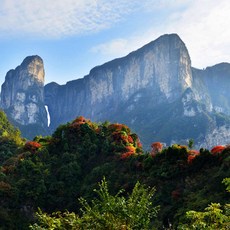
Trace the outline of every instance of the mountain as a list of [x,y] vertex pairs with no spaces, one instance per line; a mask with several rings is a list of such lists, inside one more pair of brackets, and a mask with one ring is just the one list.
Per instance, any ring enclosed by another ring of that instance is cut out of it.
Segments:
[[[55,81],[44,86],[36,84],[42,94],[44,89],[44,97],[37,104],[40,112],[32,114],[39,114],[40,120],[33,120],[34,124],[47,128],[47,115],[45,109],[46,104],[50,117],[49,131],[54,131],[56,127],[71,120],[80,115],[84,116],[94,121],[103,121],[107,120],[126,124],[140,136],[142,142],[147,149],[152,141],[160,141],[168,144],[175,143],[184,143],[192,138],[198,146],[209,147],[230,142],[230,134],[229,130],[230,120],[230,98],[227,93],[230,85],[230,64],[223,63],[201,70],[192,67],[188,51],[184,43],[177,34],[167,34],[122,58],[116,59],[92,69],[88,75],[83,78],[68,82],[64,85],[58,85]],[[12,119],[18,122],[18,118],[14,118],[6,105],[5,95],[11,94],[12,89],[4,85],[11,85],[8,75],[2,87],[2,107]],[[18,99],[12,99],[10,109],[17,107]],[[24,126],[27,120],[23,117],[23,122],[19,123]]]
[[11,122],[12,122],[21,129],[25,137],[29,137],[43,133],[47,133],[47,115],[44,103],[44,77],[45,73],[42,59],[38,56],[32,56],[25,58],[21,65],[16,68],[15,70],[11,70],[6,74],[5,81],[2,86],[1,91],[1,108],[5,111],[9,118]]
[[71,117],[82,114],[94,120],[103,120],[107,119],[120,120],[119,117],[114,116],[129,102],[128,110],[132,110],[132,107],[144,98],[148,98],[148,103],[151,107],[174,101],[179,98],[186,88],[191,87],[191,74],[190,59],[186,48],[184,44],[177,35],[165,35],[123,58],[117,59],[92,69],[89,74],[82,79],[69,82],[66,85],[60,86],[54,83],[51,83],[45,86],[45,99],[50,111],[51,121],[51,125],[56,127],[59,122],[67,122]]

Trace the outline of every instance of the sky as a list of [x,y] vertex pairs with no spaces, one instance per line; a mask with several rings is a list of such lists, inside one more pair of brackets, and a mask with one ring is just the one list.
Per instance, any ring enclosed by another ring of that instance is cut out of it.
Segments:
[[84,77],[94,67],[119,57],[124,56],[164,34],[177,33],[184,42],[189,52],[193,67],[200,68],[205,68],[221,62],[230,62],[230,0],[224,0],[115,0],[0,0],[0,84],[3,83],[7,72],[21,64],[24,58],[31,55],[38,55],[44,60],[45,74],[45,84],[54,81],[60,84],[64,84],[68,81]]

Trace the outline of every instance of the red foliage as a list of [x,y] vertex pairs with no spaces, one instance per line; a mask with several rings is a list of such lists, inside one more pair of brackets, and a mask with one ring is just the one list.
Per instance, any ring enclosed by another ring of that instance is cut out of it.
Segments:
[[110,130],[119,131],[123,130],[129,133],[130,133],[130,129],[128,128],[129,127],[123,124],[117,124],[119,123],[115,124],[112,124],[108,126],[109,131]]
[[74,120],[70,126],[74,128],[77,128],[77,130],[80,126],[81,125],[86,123],[90,121],[86,119],[82,116],[77,117],[75,120]]
[[189,150],[188,154],[192,155],[196,155],[196,156],[200,154],[198,150]]
[[163,144],[159,142],[154,142],[154,144],[153,142],[151,146],[153,150],[158,151],[158,152],[162,150],[163,146]]
[[134,142],[132,137],[129,135],[128,138],[128,142],[132,144],[134,143],[132,142]]
[[73,123],[82,124],[87,123],[85,122],[89,121],[82,116],[80,116],[76,118],[73,122]]
[[200,154],[199,151],[195,150],[190,150],[188,153],[188,155],[187,162],[190,163],[192,162],[194,158],[198,156]]
[[135,154],[136,148],[133,146],[127,146],[125,147],[126,151],[126,152],[121,155],[121,159],[125,159],[129,157],[130,156]]
[[122,129],[123,125],[121,124],[112,124],[108,126],[108,129],[117,130],[121,131],[120,130]]
[[137,141],[137,146],[138,148],[142,148],[142,145],[139,139],[139,137]]
[[123,153],[121,156],[121,159],[125,159],[129,157],[135,153],[133,152],[125,152],[127,153]]
[[100,130],[102,129],[98,128],[94,131],[98,134],[102,131]]
[[214,156],[215,155],[222,152],[226,147],[224,146],[218,145],[220,146],[216,146],[212,148],[211,152]]
[[118,131],[114,131],[112,134],[113,140],[117,142],[123,142],[123,144],[127,145],[125,144],[130,143],[129,140],[129,136],[125,135]]
[[43,146],[39,143],[34,141],[30,141],[26,142],[26,144],[24,145],[24,149],[32,152],[34,152],[39,148]]
[[127,152],[131,152],[134,153],[136,149],[134,148],[136,147],[130,146],[126,146],[125,149],[126,147]]
[[154,142],[154,144],[153,142],[151,146],[152,148],[152,149],[150,154],[152,154],[150,155],[154,157],[157,153],[161,152],[163,147],[163,144],[159,142]]

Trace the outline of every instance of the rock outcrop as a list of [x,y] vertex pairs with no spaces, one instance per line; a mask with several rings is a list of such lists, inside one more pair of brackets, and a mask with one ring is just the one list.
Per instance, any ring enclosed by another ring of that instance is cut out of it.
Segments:
[[26,58],[25,58],[21,65],[16,68],[15,70],[11,70],[6,74],[5,81],[2,86],[1,93],[1,107],[7,114],[10,120],[14,122],[18,126],[25,126],[32,125],[39,126],[42,128],[47,129],[47,117],[44,102],[44,75],[45,75],[43,62],[41,58],[37,56],[31,56]]

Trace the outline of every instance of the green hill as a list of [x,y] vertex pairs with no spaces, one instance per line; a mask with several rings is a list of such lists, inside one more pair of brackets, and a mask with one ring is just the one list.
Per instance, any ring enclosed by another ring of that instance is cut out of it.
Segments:
[[[52,136],[42,137],[35,137],[33,141],[28,141],[23,145],[17,130],[9,125],[5,132],[11,133],[5,143],[11,143],[14,139],[15,151],[9,156],[5,157],[1,163],[0,186],[0,226],[4,229],[28,229],[29,224],[35,222],[34,215],[38,208],[48,213],[68,210],[80,215],[80,204],[76,201],[81,197],[89,201],[95,198],[94,190],[105,176],[112,195],[116,194],[122,187],[129,195],[138,181],[144,185],[157,188],[153,201],[154,206],[161,206],[156,220],[152,223],[154,228],[161,229],[171,223],[175,229],[180,222],[184,220],[186,211],[193,210],[201,211],[212,202],[224,204],[229,201],[229,195],[225,192],[225,187],[222,183],[223,179],[230,176],[230,148],[226,146],[220,146],[211,151],[203,149],[198,151],[190,149],[186,146],[174,145],[162,148],[161,143],[153,143],[151,152],[144,152],[138,136],[125,125],[121,124],[100,123],[94,123],[82,117],[78,117],[72,122],[59,126]],[[4,133],[4,125],[7,121],[2,114],[2,128],[0,132]]]

